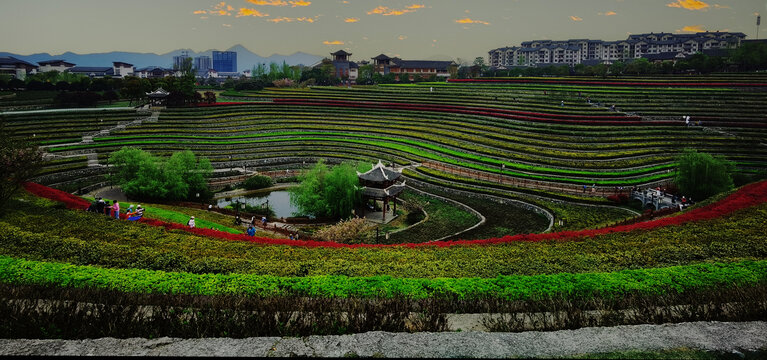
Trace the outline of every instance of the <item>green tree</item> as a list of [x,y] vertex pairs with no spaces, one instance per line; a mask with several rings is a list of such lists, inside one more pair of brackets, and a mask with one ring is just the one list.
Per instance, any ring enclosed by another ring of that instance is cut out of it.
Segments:
[[316,165],[299,177],[301,181],[300,185],[291,189],[291,202],[299,208],[303,213],[320,217],[346,218],[350,216],[353,209],[361,203],[361,192],[355,166],[350,163],[343,163],[330,168],[323,161],[319,161]]
[[131,76],[126,78],[123,82],[123,86],[120,92],[126,97],[130,100],[129,105],[132,105],[134,101],[139,102],[146,97],[146,93],[152,91],[150,82],[146,79],[141,79],[135,76]]
[[476,57],[474,60],[473,65],[479,67],[479,69],[480,73],[484,73],[490,68],[485,64],[485,60],[484,57]]
[[28,181],[35,175],[42,165],[42,154],[38,147],[27,139],[17,137],[13,136],[12,132],[6,128],[4,119],[0,117],[0,210],[2,210],[4,205],[18,190],[24,182]]
[[147,152],[137,148],[123,147],[122,149],[111,154],[110,161],[114,169],[111,179],[120,185],[122,189],[128,196],[141,199],[176,200],[195,199],[198,192],[202,199],[208,199],[211,194],[207,186],[206,178],[212,174],[212,167],[208,159],[202,158],[198,160],[190,150],[175,153],[166,161],[157,158]]
[[373,79],[373,75],[375,71],[373,64],[366,64],[368,65],[363,65],[359,67],[358,73],[357,84],[362,85],[374,85]]
[[747,71],[761,69],[767,69],[767,44],[761,43],[747,43],[734,50],[731,56],[730,60],[740,68],[738,69]]
[[705,199],[713,195],[729,190],[733,188],[733,180],[731,175],[735,168],[733,163],[720,156],[715,157],[705,153],[700,153],[693,149],[685,149],[678,158],[678,169],[675,179],[675,183],[682,193],[699,200]]
[[609,69],[609,73],[616,76],[622,74],[626,66],[625,62],[620,61],[616,61],[610,65]]

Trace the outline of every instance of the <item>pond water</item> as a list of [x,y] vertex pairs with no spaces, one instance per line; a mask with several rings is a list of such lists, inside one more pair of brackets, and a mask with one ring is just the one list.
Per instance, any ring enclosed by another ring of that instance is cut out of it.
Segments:
[[268,206],[274,210],[276,217],[291,217],[299,210],[290,203],[290,195],[288,191],[278,190],[280,191],[263,192],[255,193],[242,196],[238,196],[231,198],[221,198],[217,200],[217,207],[224,207],[233,203],[239,200],[240,203],[245,203],[251,206],[261,206],[268,202]]

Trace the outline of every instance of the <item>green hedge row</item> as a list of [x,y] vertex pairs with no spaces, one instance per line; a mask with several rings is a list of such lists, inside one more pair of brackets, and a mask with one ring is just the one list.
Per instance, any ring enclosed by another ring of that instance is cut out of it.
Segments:
[[714,263],[651,269],[627,270],[611,273],[561,274],[528,276],[500,276],[488,279],[472,278],[447,278],[425,279],[414,278],[323,276],[299,277],[281,277],[240,274],[197,274],[129,269],[108,269],[90,266],[78,266],[62,263],[47,263],[0,256],[0,282],[17,285],[36,285],[99,288],[125,292],[198,295],[233,295],[278,296],[301,295],[315,297],[355,297],[378,298],[406,297],[419,299],[435,296],[456,296],[460,298],[499,298],[509,300],[531,300],[563,297],[570,299],[587,298],[596,296],[609,298],[631,293],[648,294],[683,293],[687,291],[752,286],[765,283],[767,279],[767,261],[747,261],[731,263]]

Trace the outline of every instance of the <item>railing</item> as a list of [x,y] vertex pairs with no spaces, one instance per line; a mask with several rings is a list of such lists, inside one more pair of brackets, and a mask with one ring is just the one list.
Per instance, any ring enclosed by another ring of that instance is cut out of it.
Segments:
[[[524,188],[562,192],[581,195],[581,196],[604,197],[615,194],[617,190],[613,187],[587,186],[571,184],[557,183],[552,183],[534,180],[523,179],[501,174],[495,174],[476,170],[472,170],[452,165],[431,161],[425,161],[421,164],[426,167],[452,174],[463,176],[468,178]],[[654,184],[665,184],[665,181],[651,183]]]

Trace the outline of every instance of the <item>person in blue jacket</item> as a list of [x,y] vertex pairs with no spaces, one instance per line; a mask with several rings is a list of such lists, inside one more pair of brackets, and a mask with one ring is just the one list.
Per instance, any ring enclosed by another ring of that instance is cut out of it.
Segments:
[[255,229],[252,224],[248,226],[247,233],[250,236],[254,236],[255,234]]

